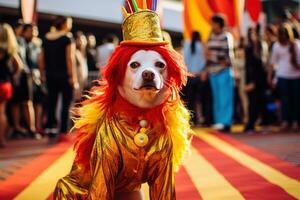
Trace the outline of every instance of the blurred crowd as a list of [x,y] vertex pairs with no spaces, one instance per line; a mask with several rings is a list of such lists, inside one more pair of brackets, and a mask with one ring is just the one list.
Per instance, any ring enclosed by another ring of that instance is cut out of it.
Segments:
[[107,35],[98,47],[96,44],[96,37],[91,33],[86,33],[79,31],[73,34],[71,33],[72,25],[72,17],[57,16],[48,32],[40,39],[37,26],[33,24],[25,24],[19,21],[12,26],[6,23],[0,24],[0,147],[5,147],[5,141],[9,138],[24,138],[28,137],[39,139],[46,135],[54,141],[64,139],[64,135],[68,130],[71,121],[69,115],[70,106],[75,103],[81,100],[83,91],[92,86],[92,81],[88,80],[88,75],[91,74],[93,79],[99,78],[99,71],[106,63],[118,43],[118,38],[113,35]]
[[[200,34],[194,31],[191,36],[191,40],[184,43],[183,54],[189,71],[193,76],[189,77],[187,85],[183,90],[183,95],[188,107],[193,112],[192,123],[196,126],[213,126],[216,130],[230,131],[233,123],[237,123],[244,124],[243,131],[250,134],[258,132],[269,132],[275,126],[279,127],[282,132],[293,131],[299,131],[300,113],[300,23],[294,18],[288,17],[280,24],[270,24],[263,28],[259,25],[248,28],[247,36],[233,37],[226,25],[226,19],[221,15],[214,15],[211,20],[211,24],[212,30],[207,41],[202,43]],[[256,127],[264,127],[259,129]]]
[[[249,27],[247,35],[234,38],[226,26],[226,19],[221,15],[214,15],[211,20],[212,31],[207,41],[202,42],[200,32],[193,32],[190,40],[183,42],[182,52],[190,75],[186,86],[182,89],[182,97],[192,114],[192,119],[191,123],[195,126],[213,126],[216,130],[230,131],[233,123],[244,124],[244,132],[253,133],[257,131],[256,126],[260,125],[264,127],[279,126],[281,130],[299,131],[300,109],[300,23],[294,19],[288,19],[283,23],[275,25]],[[92,86],[92,81],[99,78],[99,71],[107,62],[119,41],[115,35],[107,35],[98,47],[94,34],[80,31],[72,34],[72,17],[57,16],[48,32],[40,39],[37,26],[33,24],[25,24],[19,21],[12,26],[6,23],[0,24],[0,147],[4,147],[7,138],[21,138],[28,137],[39,139],[45,135],[53,139],[63,139],[71,123],[69,115],[72,104],[80,101],[85,90]],[[170,36],[164,31],[165,40],[171,41]]]

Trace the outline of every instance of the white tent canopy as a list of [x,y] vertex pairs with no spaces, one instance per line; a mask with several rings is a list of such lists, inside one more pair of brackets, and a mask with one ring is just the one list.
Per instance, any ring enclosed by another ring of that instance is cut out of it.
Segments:
[[[37,8],[39,12],[52,14],[56,14],[72,16],[85,19],[97,20],[99,21],[115,23],[121,23],[122,21],[121,7],[123,4],[123,0],[65,0],[38,0]],[[183,8],[181,2],[176,2],[163,0],[163,19],[164,28],[168,30],[178,32],[182,32],[183,28],[182,12]],[[15,8],[18,8],[19,4],[19,0],[0,0],[0,6]]]

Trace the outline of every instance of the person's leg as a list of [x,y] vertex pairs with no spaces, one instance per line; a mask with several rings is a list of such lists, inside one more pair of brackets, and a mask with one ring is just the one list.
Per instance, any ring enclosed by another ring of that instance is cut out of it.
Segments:
[[36,131],[35,122],[35,114],[32,101],[31,100],[27,100],[29,101],[22,102],[22,107],[24,111],[25,116],[25,120],[30,132],[34,132]]
[[193,108],[192,105],[191,101],[192,97],[191,98],[192,94],[191,92],[192,84],[192,78],[190,77],[188,77],[187,84],[185,88],[185,94],[184,94],[185,96],[187,107],[192,114],[193,116],[194,114],[192,108]]
[[218,100],[218,81],[217,83],[218,79],[218,74],[211,74],[209,77],[211,87],[212,95],[212,107],[213,119],[213,123],[215,124],[219,123],[218,118],[218,111],[219,107]]
[[73,98],[73,90],[69,84],[68,82],[64,82],[62,86],[62,103],[61,120],[61,124],[60,131],[61,133],[65,133],[68,131],[69,113],[70,106]]
[[202,117],[204,118],[203,123],[206,126],[211,124],[212,122],[212,111],[211,104],[212,106],[211,90],[210,85],[208,80],[204,81],[202,81],[199,83],[199,87],[200,85],[198,92],[199,90],[200,101],[202,113]]
[[300,115],[299,110],[300,112],[300,79],[294,79],[296,80],[292,80],[291,85],[291,91],[292,95],[290,99],[291,99],[291,104],[292,110],[291,115],[292,113],[291,119],[292,117],[293,126],[295,129],[299,128],[299,123]]
[[36,123],[36,127],[37,129],[41,129],[42,128],[43,120],[42,121],[43,117],[43,107],[41,103],[35,103],[34,107],[35,111],[36,121],[35,119]]
[[46,127],[47,129],[51,129],[55,128],[56,116],[55,118],[57,104],[58,98],[59,89],[58,86],[60,84],[56,84],[56,80],[48,80],[47,83],[48,93],[47,110],[47,120]]
[[197,91],[198,96],[197,101],[200,105],[199,122],[203,123],[204,124],[205,124],[206,116],[205,103],[205,99],[204,92],[205,82],[199,79]]
[[16,131],[17,130],[21,129],[20,122],[20,110],[19,112],[20,107],[19,103],[13,103],[11,110],[11,114],[13,119],[12,121],[13,123],[13,127]]
[[270,112],[268,109],[269,98],[268,100],[269,97],[270,99],[268,92],[269,91],[265,91],[265,93],[264,93],[262,98],[260,102],[262,102],[259,104],[263,105],[261,107],[261,113],[260,113],[262,121],[261,119],[261,125],[266,126],[270,125],[272,120],[271,121]]
[[248,121],[248,115],[249,117],[248,110],[248,100],[247,93],[245,91],[246,78],[245,73],[245,69],[244,67],[240,69],[240,78],[238,84],[238,91],[241,102],[242,109],[243,115],[243,123],[247,123]]
[[286,126],[290,119],[289,116],[289,93],[288,80],[281,78],[279,78],[278,81],[278,86],[279,94],[281,102],[281,109],[282,125],[283,123],[285,127]]
[[248,115],[249,117],[248,110],[248,101],[247,94],[246,94],[244,89],[244,85],[242,85],[242,82],[239,86],[239,90],[238,91],[241,102],[242,109],[243,115],[243,119],[242,119],[245,124],[248,120]]
[[205,107],[207,119],[206,122],[208,125],[212,124],[213,120],[213,116],[212,105],[213,101],[212,92],[211,86],[209,81],[206,81],[205,92]]
[[6,106],[6,102],[0,102],[0,148],[5,146],[5,135],[7,126],[7,122],[5,110]]
[[26,130],[25,128],[21,126],[21,113],[20,111],[21,107],[21,103],[17,102],[15,102],[12,104],[11,111],[12,119],[12,123],[14,131],[13,137],[16,136],[16,137],[19,136],[17,135],[26,136]]
[[238,122],[236,123],[240,123],[242,121],[241,116],[241,106],[240,99],[238,93],[238,87],[235,86],[234,88],[233,103],[234,101],[233,108],[233,121]]
[[197,77],[193,77],[192,80],[191,91],[190,89],[191,97],[190,101],[192,112],[193,110],[193,117],[192,119],[194,124],[197,125],[199,121],[200,115],[198,108],[198,101],[199,93],[198,95],[199,89],[199,83],[200,79]]
[[195,93],[194,88],[195,82],[194,77],[188,77],[187,85],[183,88],[182,93],[182,98],[186,104],[186,105],[188,109],[191,113],[191,122],[195,123],[196,115],[194,102],[195,97]]
[[245,131],[254,131],[255,129],[255,123],[257,119],[258,107],[257,102],[257,98],[256,93],[252,92],[247,95],[248,97],[248,119],[249,119],[245,128]]
[[253,121],[253,99],[251,98],[252,96],[251,94],[247,94],[248,100],[248,109],[247,107],[248,111],[248,120],[245,126],[244,131],[245,132],[252,130],[253,130],[253,127],[251,126]]
[[219,119],[219,123],[230,127],[232,123],[233,114],[234,98],[234,82],[231,72],[232,74],[231,69],[227,69],[225,70],[221,71],[218,79],[218,92],[219,106],[218,113]]
[[27,86],[23,89],[27,92],[23,92],[26,97],[27,101],[25,102],[23,102],[23,106],[25,113],[25,120],[31,134],[33,134],[36,132],[35,119],[35,112],[33,104],[33,81],[32,76],[30,73],[26,74],[26,78],[24,81],[24,85]]

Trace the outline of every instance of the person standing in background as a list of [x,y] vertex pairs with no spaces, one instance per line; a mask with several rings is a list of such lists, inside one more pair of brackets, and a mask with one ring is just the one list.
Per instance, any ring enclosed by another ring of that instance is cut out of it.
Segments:
[[197,126],[200,121],[198,118],[200,113],[197,113],[197,101],[199,98],[203,99],[202,104],[202,110],[205,117],[204,111],[206,111],[205,102],[205,90],[207,90],[207,74],[203,70],[205,66],[204,48],[201,42],[200,32],[193,32],[191,37],[191,41],[186,41],[184,44],[184,49],[183,49],[185,64],[187,65],[188,71],[192,76],[188,77],[187,85],[183,88],[184,99],[186,100],[188,109],[192,112],[192,123]]
[[96,48],[96,39],[94,35],[90,33],[88,33],[86,37],[87,41],[86,50],[86,57],[87,61],[88,71],[97,71],[97,52],[95,46]]
[[242,121],[243,123],[247,123],[248,121],[248,99],[245,90],[244,91],[246,81],[245,78],[246,80],[245,73],[246,75],[245,64],[245,38],[241,37],[239,41],[239,43],[235,49],[235,61],[234,65],[237,73],[236,75],[237,79],[237,90],[239,97],[241,105],[242,113]]
[[271,24],[268,24],[265,29],[264,34],[264,41],[266,41],[268,45],[269,49],[269,51],[270,53],[274,44],[277,40],[277,31],[275,26]]
[[245,132],[249,133],[253,133],[255,130],[255,122],[257,121],[258,117],[262,115],[264,111],[266,104],[264,100],[265,94],[267,87],[267,75],[265,66],[268,55],[268,48],[267,44],[262,42],[260,38],[258,33],[255,28],[249,28],[247,35],[248,43],[245,50],[246,62],[245,66],[246,70],[246,84],[244,89],[247,94],[249,104],[248,107],[248,121],[244,129]]
[[82,93],[87,84],[88,73],[87,54],[86,48],[87,44],[87,39],[83,32],[79,31],[75,33],[76,52],[76,56],[75,54],[76,62],[76,68],[77,74],[78,86],[79,86],[75,93],[74,99],[76,100],[74,101],[78,101],[81,99],[82,95]]
[[[35,115],[33,105],[33,92],[32,81],[29,67],[30,63],[28,63],[26,52],[26,42],[24,38],[24,24],[19,22],[15,25],[15,31],[19,48],[19,55],[24,65],[21,71],[14,76],[13,81],[13,96],[11,100],[12,108],[12,114],[14,131],[12,137],[25,136],[29,134],[32,138],[36,136],[35,119]],[[22,127],[21,122],[23,118],[22,113],[24,113],[24,117],[26,124],[26,128]]]
[[[276,102],[278,102],[278,93],[276,88],[272,87],[272,85],[268,84],[267,85],[267,86],[264,99],[266,104],[262,114],[262,118],[260,124],[261,125],[265,126],[269,126],[271,129],[270,124],[271,126],[276,123],[277,123],[279,114],[278,112],[279,110]],[[277,27],[272,24],[268,24],[265,28],[264,30],[263,37],[263,41],[267,44],[268,50],[268,55],[266,68],[267,74],[268,72],[268,68],[270,57],[272,50],[273,46],[277,40]],[[272,76],[274,76],[274,72],[273,71]],[[267,131],[268,127],[266,127]]]
[[212,31],[209,37],[207,44],[206,54],[207,62],[207,69],[209,73],[209,77],[212,90],[213,102],[213,108],[214,128],[218,130],[226,132],[230,130],[232,122],[234,106],[234,80],[233,76],[232,65],[234,57],[234,47],[233,36],[229,32],[225,31],[226,24],[225,19],[222,15],[216,15],[211,18]]
[[14,26],[14,30],[17,41],[19,47],[17,48],[19,49],[18,52],[19,55],[22,60],[25,60],[26,55],[25,42],[24,38],[23,37],[23,32],[24,22],[22,20],[18,20]]
[[11,81],[12,75],[21,70],[23,66],[23,64],[18,54],[18,44],[15,36],[13,30],[10,25],[5,23],[0,25],[0,148],[4,147],[5,143],[7,127],[6,108],[7,101],[12,97],[12,93],[13,91]]
[[117,44],[118,44],[118,40],[116,36],[114,35],[109,35],[103,40],[103,44],[98,47],[97,48],[97,65],[100,71],[101,71],[102,67],[106,65],[112,53],[115,49]]
[[25,24],[23,28],[23,36],[25,40],[26,58],[25,58],[29,71],[30,75],[29,77],[32,87],[31,91],[32,91],[33,102],[32,111],[30,112],[34,112],[35,120],[32,120],[30,127],[31,133],[33,135],[37,138],[40,138],[40,136],[36,131],[36,127],[37,123],[40,130],[42,127],[41,123],[42,113],[41,115],[42,109],[42,99],[43,97],[38,91],[41,86],[41,85],[37,83],[41,83],[40,78],[40,74],[38,64],[38,57],[41,51],[41,42],[37,39],[35,38],[38,33],[37,32],[37,27],[36,27],[32,24]]
[[271,66],[269,72],[268,81],[270,84],[274,84],[274,81],[272,79],[272,72],[274,68],[275,70],[275,84],[277,81],[277,85],[281,102],[281,115],[282,119],[281,128],[283,130],[287,130],[291,126],[292,130],[296,131],[299,129],[300,107],[300,67],[300,44],[294,40],[292,29],[289,24],[285,23],[279,26],[278,33],[278,41],[273,46],[271,54],[270,63]]
[[[54,23],[56,30],[52,32],[47,33],[44,40],[40,57],[40,68],[42,79],[46,80],[48,92],[48,98],[46,132],[51,137],[55,137],[58,133],[65,134],[68,130],[69,110],[73,97],[73,92],[78,86],[76,71],[75,56],[75,45],[72,34],[70,32],[72,25],[72,18],[62,16],[58,16]],[[57,121],[55,116],[57,107],[57,103],[59,94],[62,94],[62,107],[60,119],[61,120]],[[58,126],[57,122],[60,122],[60,127],[59,131],[55,128]]]
[[26,58],[26,62],[30,72],[30,80],[32,84],[33,102],[34,111],[35,119],[32,123],[35,121],[35,124],[31,124],[32,129],[31,127],[32,135],[33,133],[37,139],[41,136],[37,133],[35,133],[36,127],[40,132],[42,128],[43,108],[43,103],[45,96],[45,91],[42,86],[41,81],[40,73],[38,63],[38,56],[40,55],[41,49],[41,41],[38,37],[38,30],[36,26],[32,24],[25,24],[23,28],[23,36],[25,40]]

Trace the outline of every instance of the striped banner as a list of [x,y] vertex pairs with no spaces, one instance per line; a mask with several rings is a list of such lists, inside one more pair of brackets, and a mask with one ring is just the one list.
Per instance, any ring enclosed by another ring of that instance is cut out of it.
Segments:
[[[285,200],[300,199],[300,168],[254,148],[237,141],[228,136],[221,134],[197,129],[195,131],[197,135],[193,139],[191,150],[183,165],[176,176],[176,195],[178,200],[245,200]],[[74,156],[71,142],[61,143],[49,149],[30,163],[0,183],[0,199],[3,200],[15,199],[22,200],[32,199],[37,200],[52,199],[52,193],[58,179],[69,172]],[[149,200],[148,193],[149,189],[147,185],[143,185],[142,187],[146,200]]]

